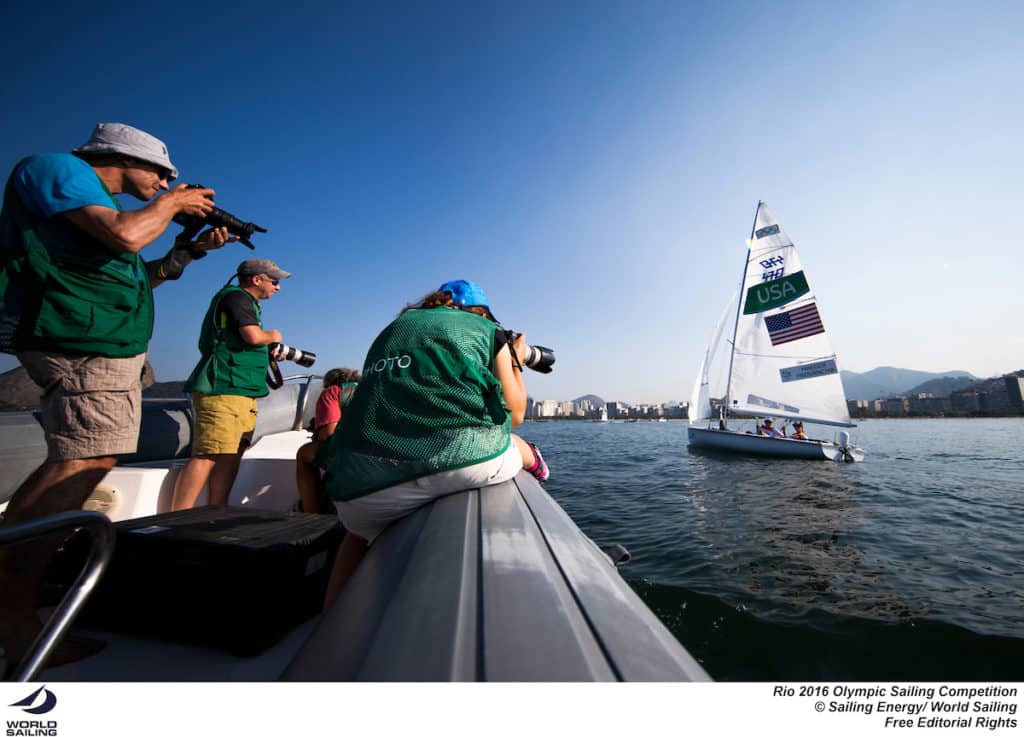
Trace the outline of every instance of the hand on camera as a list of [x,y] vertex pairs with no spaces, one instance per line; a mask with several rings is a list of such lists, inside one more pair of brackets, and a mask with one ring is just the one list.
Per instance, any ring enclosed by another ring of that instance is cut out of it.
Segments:
[[170,194],[178,207],[178,212],[197,217],[205,217],[213,208],[215,191],[207,188],[190,188],[185,184],[179,184],[171,190]]
[[206,230],[196,238],[194,245],[204,251],[219,249],[228,243],[234,242],[239,240],[238,236],[230,234],[226,227],[219,227]]
[[526,341],[526,337],[524,333],[519,333],[515,340],[513,347],[521,365],[526,361],[530,353],[530,349]]

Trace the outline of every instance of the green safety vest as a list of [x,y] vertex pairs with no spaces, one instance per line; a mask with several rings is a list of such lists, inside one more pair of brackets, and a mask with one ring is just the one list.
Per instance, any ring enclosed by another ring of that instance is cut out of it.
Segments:
[[500,383],[493,372],[494,339],[497,327],[493,322],[474,314],[445,307],[409,310],[398,317],[375,340],[368,353],[359,386],[345,412],[343,420],[332,437],[326,489],[333,499],[345,501],[421,477],[494,459],[509,449],[511,421],[505,406]]
[[[12,173],[5,188],[0,231],[0,350],[8,353],[25,350],[44,350],[71,354],[127,357],[146,352],[152,333],[154,312],[152,290],[143,260],[135,253],[112,254],[102,242],[74,226],[63,217],[45,218],[34,213],[23,204],[14,186]],[[109,206],[120,211],[120,206],[111,194]]]
[[254,346],[245,342],[236,329],[227,329],[226,315],[218,312],[222,297],[232,292],[242,292],[253,302],[260,328],[262,328],[261,311],[258,301],[242,288],[228,284],[215,295],[204,318],[198,344],[202,357],[185,383],[185,391],[214,395],[236,395],[258,397],[266,396],[270,391],[266,382],[269,354],[267,345]]

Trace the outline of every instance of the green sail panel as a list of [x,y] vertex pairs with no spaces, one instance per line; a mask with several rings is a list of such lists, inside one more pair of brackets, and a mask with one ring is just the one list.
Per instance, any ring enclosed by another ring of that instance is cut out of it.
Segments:
[[782,306],[809,292],[809,287],[803,271],[801,270],[782,278],[754,285],[747,290],[743,311],[745,315],[758,313]]

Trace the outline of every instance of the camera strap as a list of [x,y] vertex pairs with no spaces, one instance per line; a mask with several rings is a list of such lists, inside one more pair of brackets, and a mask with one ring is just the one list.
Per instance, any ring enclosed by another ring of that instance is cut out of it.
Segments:
[[271,358],[268,363],[267,383],[270,388],[275,390],[283,386],[283,379],[277,361]]
[[514,343],[510,340],[505,344],[508,346],[513,365],[513,367],[517,369],[522,373],[524,369],[522,364],[514,347]]

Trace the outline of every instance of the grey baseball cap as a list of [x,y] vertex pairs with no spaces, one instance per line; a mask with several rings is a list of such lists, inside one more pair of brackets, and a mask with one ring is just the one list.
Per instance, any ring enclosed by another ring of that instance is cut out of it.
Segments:
[[237,270],[238,276],[252,276],[264,274],[273,279],[285,279],[290,277],[291,273],[281,269],[272,261],[268,259],[258,258],[251,258],[240,263]]
[[120,123],[109,122],[97,124],[88,141],[71,152],[74,153],[120,153],[162,167],[170,172],[168,182],[177,179],[178,171],[170,161],[166,145],[159,139],[139,129]]

